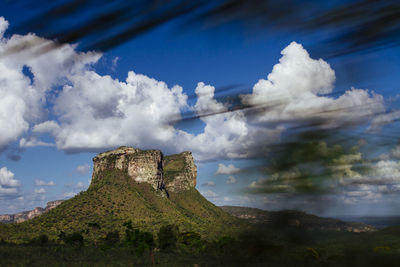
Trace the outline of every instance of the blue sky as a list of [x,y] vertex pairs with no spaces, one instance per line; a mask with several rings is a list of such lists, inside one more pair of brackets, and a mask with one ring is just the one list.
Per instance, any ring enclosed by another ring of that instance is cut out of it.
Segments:
[[[302,115],[312,117],[325,106],[344,108],[344,112],[329,113],[327,118],[339,122],[348,117],[358,120],[369,117],[369,125],[377,124],[380,129],[376,136],[393,134],[398,127],[391,122],[400,117],[397,113],[400,55],[397,47],[351,57],[326,59],[314,57],[312,47],[324,33],[319,33],[314,36],[271,32],[246,33],[231,26],[210,30],[189,30],[177,33],[177,23],[172,22],[102,54],[79,52],[78,48],[70,45],[47,54],[39,58],[31,57],[29,53],[1,58],[0,92],[2,105],[13,109],[1,109],[0,125],[3,129],[0,133],[0,182],[1,213],[10,213],[45,205],[47,201],[68,198],[86,188],[90,182],[92,159],[98,152],[121,145],[130,145],[144,149],[157,148],[168,154],[188,150],[193,151],[198,165],[198,190],[211,201],[219,205],[243,205],[271,209],[294,208],[324,215],[363,214],[392,214],[397,212],[400,188],[400,148],[393,146],[386,147],[374,157],[379,159],[373,164],[374,172],[373,177],[359,177],[354,172],[340,179],[340,193],[319,196],[298,194],[291,195],[275,193],[252,194],[251,189],[265,188],[266,173],[249,170],[258,163],[252,159],[258,152],[257,144],[261,142],[272,143],[277,141],[284,130],[278,126],[267,128],[255,126],[251,122],[269,122],[273,120],[300,120]],[[302,94],[304,98],[289,97],[284,99],[281,110],[259,114],[255,118],[239,112],[216,116],[173,127],[168,126],[168,119],[185,112],[224,111],[227,107],[212,95],[226,85],[238,85],[240,89],[230,94],[247,94],[242,103],[256,104],[260,101],[274,99],[274,94]],[[0,44],[4,46],[26,40],[47,42],[39,36],[23,35],[17,37],[6,28],[19,23],[29,11],[6,7],[0,15],[4,18],[0,23]],[[385,113],[389,115],[372,123],[368,113]],[[366,106],[351,111],[347,108],[358,101]],[[22,72],[22,65],[32,69],[30,74]],[[72,65],[62,64],[71,57],[75,59]],[[318,95],[331,92],[338,93],[324,98]]]

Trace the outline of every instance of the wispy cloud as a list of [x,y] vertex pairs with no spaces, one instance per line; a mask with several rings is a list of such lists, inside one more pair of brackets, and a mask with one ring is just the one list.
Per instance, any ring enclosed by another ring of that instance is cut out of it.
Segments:
[[42,194],[46,193],[46,190],[43,188],[39,188],[41,189],[36,189],[33,191],[37,194]]
[[55,182],[53,181],[46,182],[42,180],[36,179],[35,182],[35,186],[56,186]]
[[91,166],[88,164],[85,164],[77,166],[76,171],[77,172],[80,174],[83,174],[81,175],[89,173]]
[[78,193],[76,192],[67,192],[63,194],[63,196],[69,198],[73,197]]
[[209,181],[207,182],[202,184],[202,186],[207,187],[211,187],[215,186],[215,182],[213,181]]
[[216,199],[218,196],[218,194],[211,190],[206,190],[208,191],[202,192],[200,193],[205,197],[209,199]]
[[111,67],[112,71],[115,71],[117,66],[117,64],[120,58],[117,56],[112,60],[112,66]]
[[235,184],[237,181],[235,177],[233,176],[229,176],[226,181],[227,184]]

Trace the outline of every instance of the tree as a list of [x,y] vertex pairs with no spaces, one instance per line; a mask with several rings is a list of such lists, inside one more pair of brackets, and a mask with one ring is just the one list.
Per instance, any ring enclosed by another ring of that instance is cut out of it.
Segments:
[[48,236],[46,234],[42,234],[37,237],[32,239],[30,242],[32,244],[43,246],[47,244],[49,240]]
[[185,232],[180,235],[179,243],[180,242],[183,246],[184,248],[191,252],[198,252],[204,247],[205,243],[201,238],[200,234],[199,234],[195,232]]
[[84,232],[92,241],[95,246],[97,246],[97,242],[99,234],[101,227],[97,222],[90,222],[86,224],[88,225],[87,229]]
[[112,231],[108,232],[104,240],[106,244],[106,245],[113,246],[114,246],[119,243],[120,239],[120,237],[119,232],[115,230],[116,231]]
[[38,244],[42,245],[42,246],[47,244],[49,240],[48,236],[46,234],[42,234],[37,238]]
[[179,231],[178,227],[175,225],[165,225],[160,228],[160,229],[158,233],[158,244],[160,249],[163,250],[172,250],[176,248],[177,239]]
[[66,244],[73,245],[79,247],[81,247],[82,246],[84,242],[84,238],[83,237],[80,233],[76,232],[75,232],[71,234],[66,234],[63,232],[62,231],[59,235],[59,238]]
[[126,236],[125,240],[127,244],[133,248],[137,256],[142,256],[145,250],[148,249],[153,262],[154,264],[153,248],[154,250],[155,244],[153,234],[149,232],[141,231],[138,229],[133,227],[131,219],[123,224],[126,228],[125,232]]

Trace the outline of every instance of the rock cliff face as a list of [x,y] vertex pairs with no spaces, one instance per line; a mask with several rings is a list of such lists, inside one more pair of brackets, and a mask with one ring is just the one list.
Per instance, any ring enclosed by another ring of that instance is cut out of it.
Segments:
[[20,223],[38,216],[56,207],[64,201],[62,200],[58,200],[54,201],[48,202],[45,208],[37,207],[35,209],[28,211],[21,212],[14,214],[10,214],[0,215],[0,222],[3,223]]
[[13,223],[14,221],[14,215],[6,214],[2,215],[0,215],[0,222],[3,223]]
[[65,201],[63,200],[57,200],[53,201],[47,202],[47,204],[45,208],[45,211],[48,211],[56,207],[62,203],[63,202]]
[[163,153],[158,150],[141,150],[130,147],[120,147],[120,148],[102,153],[98,155],[93,159],[94,165],[93,170],[92,183],[102,179],[102,174],[105,170],[118,169],[126,172],[131,179],[138,183],[148,182],[155,190],[165,191],[168,197],[168,192],[180,192],[192,188],[196,186],[197,169],[190,151],[164,157]]
[[162,173],[163,155],[161,151],[157,150],[149,150],[145,151],[128,147],[121,147],[115,150],[105,152],[98,155],[93,159],[94,164],[93,171],[92,182],[102,178],[101,173],[106,170],[115,169],[119,169],[127,173],[134,181],[139,183],[146,182],[152,185],[155,190],[161,187],[162,179]]
[[197,168],[194,162],[191,152],[184,152],[179,154],[167,156],[165,157],[163,165],[164,167],[164,181],[166,185],[167,190],[173,192],[177,192],[191,188],[196,187]]

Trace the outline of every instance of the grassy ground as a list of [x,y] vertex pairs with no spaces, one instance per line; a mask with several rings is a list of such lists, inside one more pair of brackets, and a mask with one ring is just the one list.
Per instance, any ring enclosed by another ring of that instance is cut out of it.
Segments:
[[150,250],[153,255],[155,266],[352,266],[398,266],[400,259],[400,228],[395,227],[372,233],[321,232],[311,231],[304,231],[294,228],[266,228],[260,225],[244,231],[236,237],[223,237],[215,241],[208,241],[203,239],[190,242],[186,242],[180,237],[175,246],[162,252],[157,244],[154,250],[146,249],[140,257],[133,248],[122,241],[111,246],[103,244],[96,246],[85,243],[81,246],[51,243],[41,244],[23,244],[17,245],[4,243],[0,245],[0,266],[153,266]]

